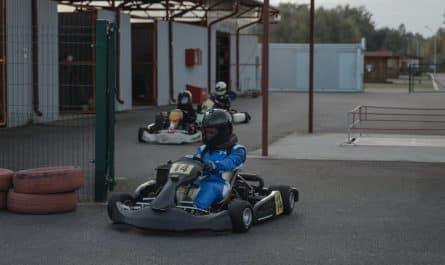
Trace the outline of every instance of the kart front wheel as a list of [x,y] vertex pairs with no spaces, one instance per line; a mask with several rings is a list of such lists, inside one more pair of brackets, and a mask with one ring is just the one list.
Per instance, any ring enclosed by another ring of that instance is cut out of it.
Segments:
[[291,214],[294,208],[296,197],[295,193],[292,191],[291,187],[284,185],[279,185],[275,186],[271,186],[270,189],[271,190],[279,191],[282,197],[283,205],[283,214],[287,215]]
[[108,217],[115,223],[119,223],[119,219],[118,221],[113,214],[113,211],[116,206],[116,203],[119,202],[128,205],[132,204],[134,201],[133,197],[129,194],[128,193],[124,193],[118,192],[120,193],[113,193],[108,201],[107,208]]
[[247,201],[239,200],[233,200],[228,207],[229,214],[232,222],[232,228],[233,232],[239,233],[243,233],[248,231],[253,224],[254,218],[253,210],[251,206]]

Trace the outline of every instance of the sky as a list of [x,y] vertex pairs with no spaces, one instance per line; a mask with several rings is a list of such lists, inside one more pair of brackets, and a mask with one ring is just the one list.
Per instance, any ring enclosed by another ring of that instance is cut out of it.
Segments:
[[[405,24],[407,31],[416,33],[417,32],[427,37],[434,35],[430,30],[426,29],[425,26],[429,26],[436,33],[439,27],[445,27],[444,23],[445,19],[445,0],[314,0],[316,8],[322,6],[326,8],[331,8],[340,5],[348,4],[351,6],[365,6],[368,11],[373,15],[373,20],[375,23],[377,28],[386,27],[397,28],[401,23]],[[288,2],[300,4],[307,4],[311,2],[308,0],[270,0],[272,5],[277,5],[281,2]]]

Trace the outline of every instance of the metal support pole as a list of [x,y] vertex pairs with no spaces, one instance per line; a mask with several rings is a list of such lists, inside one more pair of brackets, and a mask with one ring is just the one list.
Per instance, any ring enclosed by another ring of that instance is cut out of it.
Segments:
[[262,112],[262,156],[268,156],[268,109],[268,105],[269,67],[269,0],[264,0],[262,14],[263,28],[262,45],[262,103],[263,107]]
[[98,20],[96,26],[96,120],[95,155],[95,193],[94,200],[99,202],[106,200],[107,194],[107,188],[112,189],[114,185],[114,151],[115,93],[116,80],[115,77],[115,43],[116,39],[115,32],[115,26],[104,20]]
[[309,102],[308,107],[309,105],[308,116],[308,131],[309,133],[313,133],[313,105],[314,83],[314,11],[315,13],[314,8],[314,0],[311,0],[310,15],[310,34],[309,39],[310,43],[309,62]]
[[44,114],[40,111],[39,90],[39,34],[38,29],[39,31],[38,19],[37,0],[33,0],[31,4],[32,4],[32,63],[33,61],[32,68],[33,94],[33,107],[34,111],[37,116],[41,116]]

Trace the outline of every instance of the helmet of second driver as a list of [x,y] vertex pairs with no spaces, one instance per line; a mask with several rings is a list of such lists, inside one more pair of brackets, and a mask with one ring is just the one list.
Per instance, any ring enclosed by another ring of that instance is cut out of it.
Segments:
[[190,91],[185,91],[180,93],[179,92],[177,102],[178,106],[181,106],[192,105],[192,95]]
[[222,95],[226,94],[227,90],[227,85],[224,81],[220,81],[216,83],[215,90],[215,94],[218,95]]

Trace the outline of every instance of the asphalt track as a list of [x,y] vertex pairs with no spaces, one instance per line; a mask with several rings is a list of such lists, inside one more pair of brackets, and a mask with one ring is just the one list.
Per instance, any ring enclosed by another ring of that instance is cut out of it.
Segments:
[[[250,158],[244,170],[258,173],[265,178],[266,184],[286,184],[294,186],[300,190],[301,198],[293,214],[254,227],[247,234],[201,232],[185,233],[166,233],[140,230],[123,225],[112,225],[106,215],[105,204],[83,204],[73,213],[44,216],[31,216],[0,212],[0,265],[69,264],[182,264],[350,264],[445,264],[445,210],[445,191],[444,164],[438,163],[319,160],[278,160]],[[130,190],[138,183],[147,178],[157,164],[193,151],[196,146],[171,146],[145,145],[137,143],[137,128],[145,122],[152,120],[157,109],[150,109],[120,114],[117,120],[116,141],[117,158],[116,171],[120,177],[118,189]],[[419,106],[439,106],[443,104],[444,96],[420,94],[412,95],[401,93],[366,93],[362,94],[316,94],[316,110],[315,130],[321,132],[344,132],[346,111],[359,104]],[[292,132],[304,133],[306,129],[306,96],[302,94],[271,94],[270,141],[275,141]],[[251,151],[260,147],[260,98],[254,99],[240,99],[235,106],[241,110],[247,110],[253,114],[252,124],[236,126],[236,131],[242,143]]]

